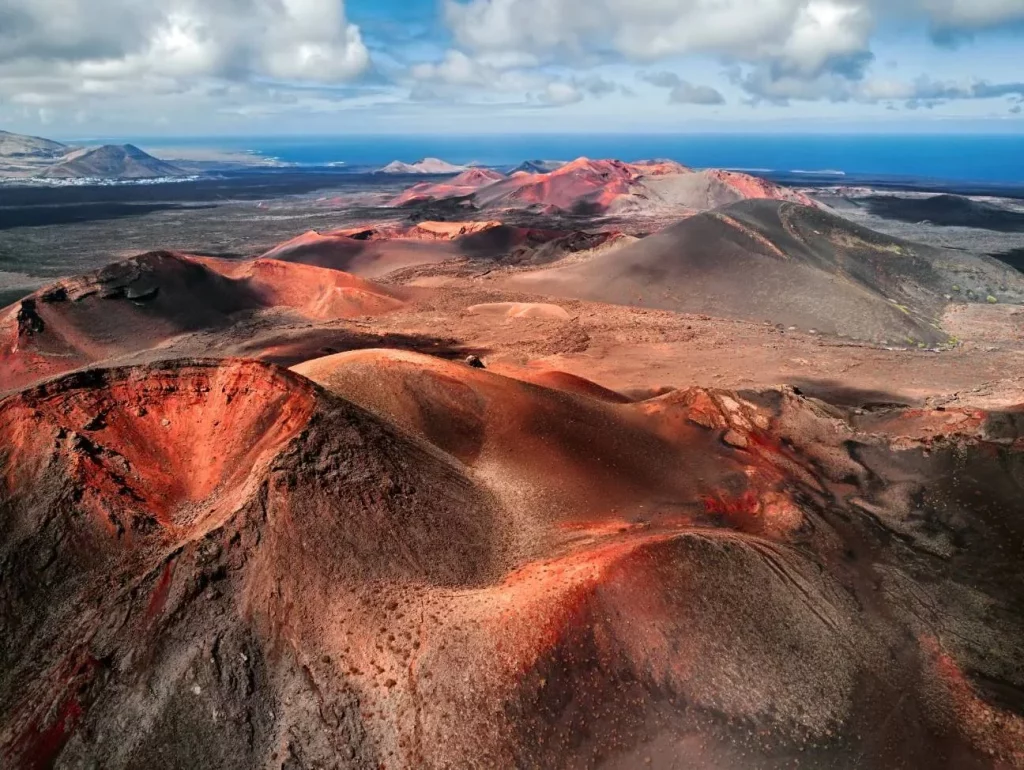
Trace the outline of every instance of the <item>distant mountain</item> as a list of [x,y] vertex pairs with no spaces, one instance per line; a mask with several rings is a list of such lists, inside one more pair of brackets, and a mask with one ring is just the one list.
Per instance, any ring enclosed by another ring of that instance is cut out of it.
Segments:
[[[789,201],[813,207],[814,202],[800,193],[750,175],[713,169],[696,172],[674,161],[654,160],[626,163],[616,160],[594,160],[582,157],[568,163],[549,161],[529,161],[509,176],[475,170],[443,184],[417,184],[392,200],[389,205],[398,206],[429,201],[464,198],[464,204],[479,210],[530,210],[550,213],[558,211],[580,214],[624,213],[670,215],[703,211],[743,200],[764,198]],[[546,172],[526,170],[543,164],[559,164],[555,170]]]
[[412,164],[396,160],[384,167],[379,169],[377,173],[392,174],[456,174],[466,171],[468,167],[451,164],[440,159],[434,158],[425,158]]
[[135,146],[128,145],[109,145],[72,152],[40,174],[40,178],[59,179],[95,178],[106,179],[140,179],[182,176],[186,174],[182,169],[151,156]]
[[549,160],[527,160],[511,171],[510,174],[520,172],[532,174],[540,174],[552,172],[565,165],[567,161]]
[[43,138],[0,131],[0,159],[59,159],[71,149],[67,146],[61,143]]
[[504,175],[494,170],[481,168],[470,168],[452,179],[439,183],[424,182],[414,185],[392,201],[389,205],[400,206],[413,202],[417,202],[455,198],[471,195],[481,188],[506,179]]
[[0,131],[0,178],[21,179],[19,178],[32,178],[74,149],[63,144],[43,138]]

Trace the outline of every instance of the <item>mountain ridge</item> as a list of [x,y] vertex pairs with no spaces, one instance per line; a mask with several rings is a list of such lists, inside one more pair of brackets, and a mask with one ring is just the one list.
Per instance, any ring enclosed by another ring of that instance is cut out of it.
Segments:
[[75,151],[67,155],[61,160],[48,168],[39,177],[46,179],[68,179],[93,178],[116,179],[146,179],[183,176],[187,173],[178,167],[157,158],[130,144],[123,145],[107,145]]

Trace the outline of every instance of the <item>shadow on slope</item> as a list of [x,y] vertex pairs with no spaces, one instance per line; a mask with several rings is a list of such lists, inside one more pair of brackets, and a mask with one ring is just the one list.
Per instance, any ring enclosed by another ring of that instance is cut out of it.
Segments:
[[639,242],[574,265],[515,276],[505,283],[519,290],[614,303],[771,322],[860,340],[904,346],[932,346],[950,342],[937,323],[948,298],[1024,302],[1024,277],[993,259],[943,251],[884,236],[818,209],[770,200],[747,200],[689,218]]
[[939,226],[978,228],[1007,233],[1024,232],[1024,212],[1010,210],[989,202],[974,200],[960,196],[944,194],[926,198],[895,196],[872,196],[864,199],[871,213],[880,217],[912,223],[927,222]]
[[179,335],[210,330],[223,331],[253,312],[277,309],[303,319],[319,321],[385,313],[404,304],[396,293],[343,272],[265,259],[243,262],[189,256],[172,252],[154,252],[109,265],[101,270],[55,283],[0,311],[0,390],[13,389],[84,365],[160,347]]

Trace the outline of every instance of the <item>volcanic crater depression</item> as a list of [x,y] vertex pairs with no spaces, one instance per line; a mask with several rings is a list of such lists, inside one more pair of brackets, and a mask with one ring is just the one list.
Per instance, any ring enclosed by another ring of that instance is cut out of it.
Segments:
[[[420,183],[359,226],[306,234],[246,259],[224,260],[172,251],[151,252],[41,289],[2,311],[0,334],[0,754],[9,767],[378,767],[1024,768],[1024,393],[1009,371],[1024,361],[1019,329],[1022,278],[1000,262],[889,238],[850,223],[799,193],[731,172],[696,172],[673,163],[582,161],[508,174],[472,168],[446,181]],[[438,202],[452,198],[458,215],[436,220]],[[679,223],[654,226],[669,211]]]

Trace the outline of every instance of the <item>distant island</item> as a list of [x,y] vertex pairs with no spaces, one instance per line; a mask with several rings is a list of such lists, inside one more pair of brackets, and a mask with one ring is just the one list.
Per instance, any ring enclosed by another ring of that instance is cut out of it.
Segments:
[[436,175],[451,174],[457,174],[467,170],[468,166],[455,165],[437,158],[425,158],[411,164],[396,160],[380,169],[376,173],[391,174],[421,174],[425,175],[432,174]]
[[170,178],[188,176],[189,172],[151,155],[131,144],[80,148],[43,138],[0,131],[0,179],[37,179],[60,180],[91,179],[118,180],[136,180]]

